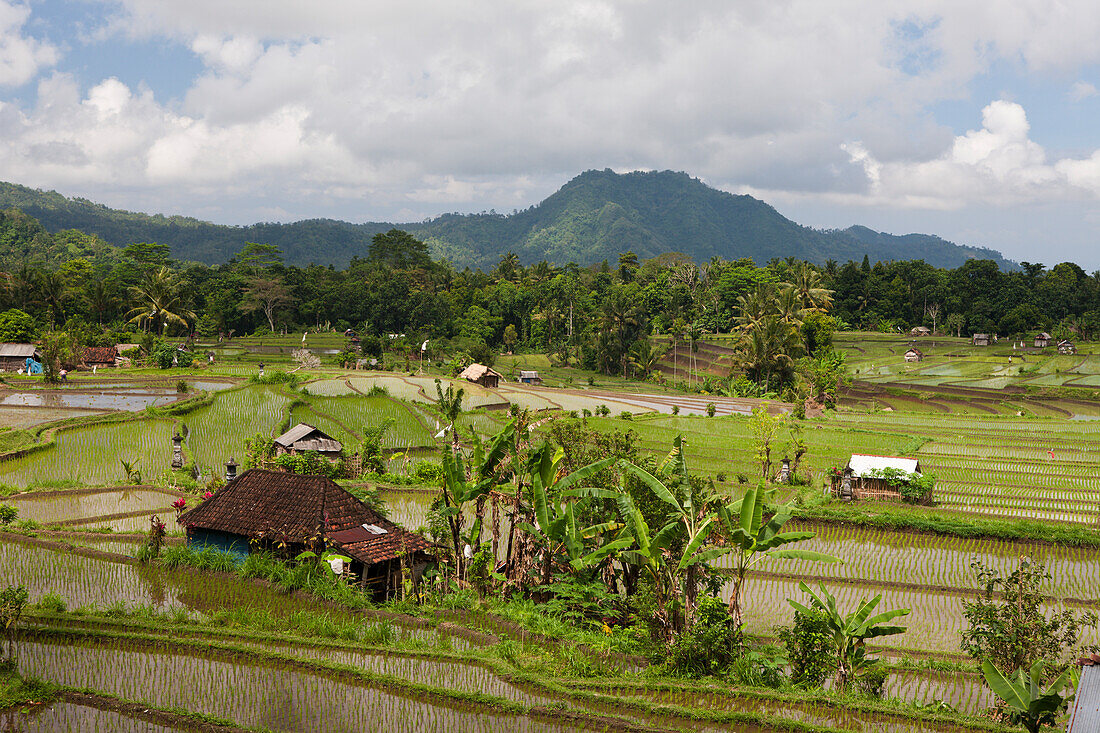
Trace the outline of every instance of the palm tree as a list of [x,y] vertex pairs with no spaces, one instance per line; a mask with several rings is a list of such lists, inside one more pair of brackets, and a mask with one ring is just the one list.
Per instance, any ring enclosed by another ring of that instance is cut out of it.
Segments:
[[68,292],[68,288],[64,278],[60,273],[43,270],[37,272],[35,287],[37,294],[37,299],[50,313],[52,323],[60,323],[64,318],[63,302]]
[[93,280],[88,282],[85,288],[84,296],[91,312],[94,313],[99,323],[107,321],[115,311],[118,301],[117,292],[112,284],[100,280]]
[[831,305],[834,291],[825,289],[821,275],[818,271],[807,263],[803,262],[793,270],[791,281],[803,309],[808,310],[826,312]]
[[664,355],[665,351],[654,345],[649,338],[643,337],[636,342],[630,352],[629,360],[636,373],[640,373],[644,379],[648,379]]
[[776,301],[777,297],[776,286],[772,283],[758,283],[756,289],[738,297],[739,314],[736,320],[742,328],[747,331],[751,329],[760,321],[776,312]]
[[782,321],[796,327],[800,327],[806,312],[803,308],[797,290],[794,286],[787,286],[780,289],[775,304],[777,314]]
[[196,320],[196,314],[183,306],[183,293],[177,278],[167,267],[163,266],[157,270],[147,272],[138,284],[130,288],[131,293],[138,305],[125,314],[129,322],[136,323],[147,329],[151,323],[155,333],[162,336],[168,324],[177,324],[186,327]]
[[794,358],[802,348],[798,332],[792,325],[785,322],[775,315],[766,317],[754,326],[744,338],[738,348],[735,360],[749,378],[766,389],[770,389],[774,378],[781,385],[790,381],[794,373]]

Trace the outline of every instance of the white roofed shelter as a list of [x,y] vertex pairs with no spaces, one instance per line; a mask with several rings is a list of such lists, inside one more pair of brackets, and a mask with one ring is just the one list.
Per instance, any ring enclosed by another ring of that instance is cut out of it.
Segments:
[[[860,454],[853,454],[844,470],[842,475],[834,477],[833,486],[833,493],[843,500],[874,499],[892,501],[903,501],[902,487],[910,487],[913,479],[922,475],[919,461],[914,458]],[[931,494],[930,489],[926,489],[923,496],[916,498],[910,496],[904,497],[909,501],[923,501]]]

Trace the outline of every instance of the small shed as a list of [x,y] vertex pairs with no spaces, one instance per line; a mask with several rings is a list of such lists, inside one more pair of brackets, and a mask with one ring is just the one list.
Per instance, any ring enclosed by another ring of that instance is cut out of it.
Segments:
[[343,447],[341,443],[317,428],[303,423],[294,426],[274,440],[275,456],[286,454],[293,455],[310,451],[315,451],[325,458],[331,460],[337,460],[341,458]]
[[83,352],[82,357],[82,364],[88,368],[95,367],[105,368],[116,366],[120,357],[115,347],[86,347]]
[[329,478],[252,469],[226,484],[210,498],[178,517],[178,523],[185,528],[188,544],[194,547],[212,547],[244,558],[253,551],[272,551],[292,558],[307,549],[320,555],[327,547],[353,560],[343,571],[352,574],[360,587],[371,592],[378,601],[393,597],[400,588],[403,575],[408,572],[415,584],[432,558],[429,552],[432,545],[427,539],[383,518]]
[[905,362],[921,362],[924,358],[923,352],[913,346],[905,352],[904,356]]
[[1033,344],[1034,348],[1045,348],[1050,345],[1052,338],[1051,334],[1044,332],[1040,332],[1034,339]]
[[1,343],[0,348],[0,370],[7,371],[16,371],[26,368],[26,363],[28,358],[38,362],[42,361],[41,355],[36,345],[25,343]]
[[475,363],[470,365],[457,376],[470,382],[476,383],[488,388],[497,388],[502,375],[487,366]]
[[537,371],[529,370],[521,371],[518,380],[519,383],[541,385],[543,380],[539,375]]
[[910,476],[921,474],[919,460],[911,458],[883,456],[864,454],[853,454],[841,476],[835,476],[833,482],[833,491],[839,498],[855,500],[863,499],[894,500],[900,501],[902,497],[900,491],[892,486],[882,473],[889,469],[900,471]]
[[931,335],[931,331],[928,327],[922,326],[918,326],[911,329],[910,334],[911,336],[918,337],[928,336]]
[[1076,354],[1076,347],[1070,340],[1060,340],[1057,345],[1058,353],[1065,355],[1072,355]]
[[976,333],[972,335],[972,345],[977,346],[990,346],[990,338],[989,334],[983,333]]

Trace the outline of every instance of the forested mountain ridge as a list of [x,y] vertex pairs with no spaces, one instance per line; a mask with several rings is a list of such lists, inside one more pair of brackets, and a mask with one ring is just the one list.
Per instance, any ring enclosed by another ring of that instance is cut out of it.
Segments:
[[919,234],[899,236],[875,232],[864,227],[824,231],[802,226],[780,215],[773,207],[748,195],[729,195],[685,174],[668,171],[619,174],[608,170],[583,172],[538,205],[510,214],[445,214],[425,222],[356,224],[328,219],[315,219],[286,224],[264,223],[247,226],[224,226],[186,217],[143,214],[112,209],[81,198],[70,198],[13,184],[0,183],[0,209],[15,207],[39,220],[51,232],[75,228],[120,247],[136,241],[169,244],[174,258],[213,264],[227,261],[249,241],[278,246],[288,264],[302,266],[312,263],[343,267],[354,257],[365,257],[373,235],[397,227],[424,239],[434,257],[444,257],[457,267],[493,268],[505,252],[515,252],[524,264],[545,260],[556,264],[616,262],[619,254],[631,250],[644,259],[668,252],[682,252],[703,263],[716,255],[731,260],[748,256],[760,265],[774,258],[793,257],[817,263],[859,261],[866,255],[871,262],[922,259],[936,267],[955,268],[969,259],[990,259],[1006,270],[1016,267],[993,250],[956,245],[938,237]]

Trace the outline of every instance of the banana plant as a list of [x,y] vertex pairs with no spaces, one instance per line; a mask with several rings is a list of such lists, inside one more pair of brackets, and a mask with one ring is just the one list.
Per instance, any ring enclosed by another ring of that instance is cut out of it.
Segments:
[[527,466],[531,481],[531,495],[535,524],[519,523],[516,527],[535,536],[544,546],[542,577],[544,583],[549,583],[552,570],[553,557],[564,552],[573,568],[578,571],[596,565],[613,552],[629,547],[633,542],[629,537],[616,539],[588,552],[586,541],[598,536],[621,529],[623,525],[617,522],[606,522],[582,528],[577,521],[578,513],[596,490],[573,487],[613,464],[614,458],[601,460],[583,467],[565,476],[560,476],[564,450],[560,447],[555,449],[545,443],[531,455]]
[[[1022,725],[1030,733],[1038,733],[1043,726],[1056,724],[1058,716],[1064,711],[1074,694],[1073,689],[1076,685],[1076,667],[1072,666],[1067,669],[1044,689],[1042,682],[1046,663],[1042,660],[1035,661],[1026,677],[1023,669],[1017,669],[1011,677],[1007,677],[988,660],[982,663],[982,671],[987,683],[996,695],[1011,707],[1010,716],[1013,722]],[[1062,694],[1065,689],[1072,690],[1067,694]]]
[[673,441],[673,448],[658,469],[667,468],[669,479],[667,484],[644,469],[626,461],[619,461],[624,473],[632,474],[651,490],[655,496],[669,507],[671,527],[682,529],[684,542],[682,551],[669,568],[670,580],[676,590],[683,593],[686,624],[690,626],[694,613],[698,582],[697,577],[699,567],[731,552],[731,547],[705,547],[705,543],[715,526],[716,517],[704,507],[696,508],[692,495],[692,487],[684,453],[684,441],[678,434]]
[[[872,663],[865,655],[865,640],[903,633],[907,627],[885,624],[892,620],[909,614],[911,609],[899,609],[871,615],[882,600],[881,593],[870,600],[862,599],[854,611],[843,616],[837,607],[836,600],[823,584],[819,584],[821,596],[816,595],[804,582],[799,582],[800,589],[812,598],[814,608],[823,614],[832,635],[838,664],[834,679],[834,687],[840,691],[846,690],[852,679],[855,671]],[[814,610],[788,598],[788,603],[799,612],[808,615],[814,615]]]
[[[497,484],[497,469],[505,457],[511,442],[515,425],[513,420],[493,438],[487,450],[482,442],[475,436],[468,468],[460,452],[452,454],[444,451],[442,456],[443,474],[442,496],[444,505],[440,512],[447,521],[453,543],[458,577],[462,578],[465,574],[464,544],[469,544],[473,549],[480,546],[483,505],[486,498]],[[474,522],[468,533],[463,533],[464,518],[463,509],[469,502],[474,502],[476,506]]]
[[781,505],[765,523],[765,513],[775,492],[759,487],[748,489],[740,501],[718,506],[718,516],[727,536],[733,558],[734,584],[729,605],[730,612],[738,629],[743,623],[742,588],[749,572],[762,558],[793,559],[833,563],[844,563],[841,559],[819,552],[802,549],[778,549],[784,546],[815,537],[815,533],[806,531],[781,531],[793,515],[790,505]]

